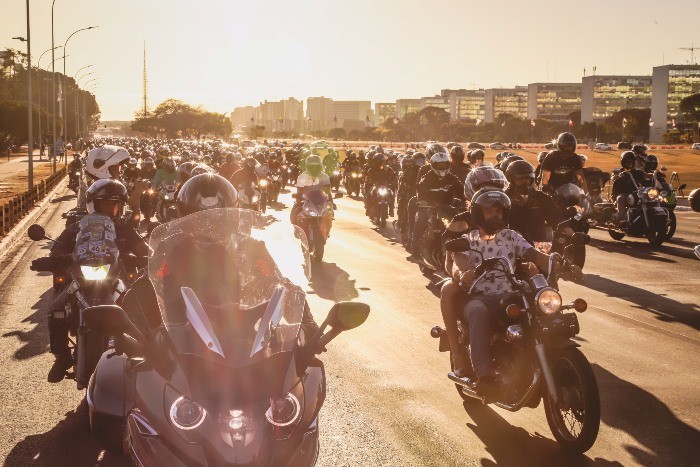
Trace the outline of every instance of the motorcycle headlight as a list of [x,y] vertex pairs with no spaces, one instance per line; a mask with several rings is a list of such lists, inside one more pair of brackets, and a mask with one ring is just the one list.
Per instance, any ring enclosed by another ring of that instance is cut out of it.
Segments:
[[267,180],[260,180],[259,184],[260,184],[261,187],[266,187],[268,184]]
[[290,393],[288,393],[284,398],[270,398],[270,408],[267,410],[266,415],[267,420],[273,425],[277,427],[283,427],[288,426],[296,422],[301,417],[301,405],[297,397]]
[[360,175],[356,173],[352,173],[351,176],[353,178],[358,178],[359,176]]
[[256,195],[252,197],[251,202],[252,203],[256,203],[258,200],[258,196]]
[[384,196],[388,194],[388,189],[386,188],[379,188],[378,191],[378,193],[380,196]]
[[337,176],[341,173],[338,171],[334,171],[333,174],[335,176]]
[[74,176],[75,175],[77,176],[81,174],[79,172],[75,172]]
[[205,418],[206,414],[206,410],[198,404],[182,396],[174,401],[169,412],[171,423],[180,430],[191,430],[196,428],[201,425]]
[[536,302],[540,311],[545,314],[551,314],[557,312],[561,307],[562,303],[562,299],[560,294],[555,290],[551,288],[545,288],[540,290],[535,297]]
[[98,266],[89,266],[81,265],[80,267],[83,277],[87,280],[93,281],[97,281],[102,280],[106,278],[108,274],[110,269],[110,265],[106,265]]
[[235,442],[247,444],[250,443],[255,435],[256,428],[256,424],[252,415],[245,410],[235,409],[219,414],[219,423],[222,434],[225,433],[223,439],[228,445],[233,447]]
[[657,189],[653,188],[652,188],[647,191],[647,195],[648,199],[652,200],[656,199],[659,195],[659,191]]
[[304,207],[304,209],[303,210],[305,214],[311,217],[315,217],[319,216],[319,213],[317,211],[312,208],[308,207]]

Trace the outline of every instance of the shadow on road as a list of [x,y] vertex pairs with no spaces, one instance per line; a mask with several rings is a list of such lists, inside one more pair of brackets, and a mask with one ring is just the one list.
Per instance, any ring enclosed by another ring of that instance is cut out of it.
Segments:
[[683,303],[663,295],[604,277],[592,274],[584,274],[584,279],[581,283],[582,286],[604,293],[609,296],[622,299],[632,303],[634,307],[657,315],[657,319],[666,322],[679,322],[700,331],[700,306],[696,303]]
[[356,288],[354,279],[350,279],[349,274],[334,263],[322,263],[314,266],[312,277],[310,284],[313,291],[321,298],[331,300],[335,302],[351,300],[358,297],[359,293]]
[[124,459],[103,451],[89,431],[87,408],[85,399],[76,410],[67,413],[64,419],[48,432],[28,436],[13,447],[5,460],[3,465],[7,467],[24,466],[48,466],[52,467],[65,466],[88,466],[121,467],[127,465]]
[[[665,245],[660,249],[655,249],[648,244],[631,241],[616,241],[611,239],[608,241],[592,238],[589,245],[607,253],[612,252],[626,255],[638,259],[656,261],[666,263],[677,263],[672,259],[664,257],[658,253],[664,252],[669,254],[673,254],[671,250],[675,250],[684,253],[686,249],[667,247]],[[674,256],[686,257],[686,254],[674,254]],[[663,251],[661,250],[667,248]]]
[[54,198],[49,202],[54,203],[59,203],[65,201],[67,201],[78,198],[76,194],[67,194],[69,195],[65,195],[58,197]]
[[523,466],[552,467],[565,466],[574,467],[597,466],[621,466],[621,463],[598,458],[594,460],[586,456],[567,453],[555,441],[537,433],[532,434],[522,428],[514,426],[492,409],[476,401],[463,403],[465,410],[473,422],[466,425],[477,435],[493,458],[495,462],[488,459],[481,459],[481,465],[485,467],[496,466]]
[[46,315],[55,295],[52,287],[44,292],[36,303],[32,307],[33,313],[22,320],[22,324],[34,326],[30,330],[26,331],[20,330],[16,330],[5,333],[2,337],[17,337],[22,345],[13,353],[16,360],[25,360],[47,352],[49,347],[48,332],[48,327]]
[[618,377],[600,366],[592,364],[600,390],[602,422],[609,426],[626,432],[646,449],[641,449],[636,446],[625,446],[626,450],[633,455],[639,465],[654,466],[692,465],[697,462],[698,446],[700,446],[700,432],[682,421],[661,401],[654,395],[635,385]]

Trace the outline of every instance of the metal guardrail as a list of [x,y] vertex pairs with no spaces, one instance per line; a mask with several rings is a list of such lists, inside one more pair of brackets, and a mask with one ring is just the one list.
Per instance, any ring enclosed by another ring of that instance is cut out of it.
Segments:
[[18,222],[34,208],[35,204],[46,196],[66,175],[66,169],[64,166],[54,174],[36,184],[32,190],[28,190],[9,199],[0,202],[0,235],[7,235]]

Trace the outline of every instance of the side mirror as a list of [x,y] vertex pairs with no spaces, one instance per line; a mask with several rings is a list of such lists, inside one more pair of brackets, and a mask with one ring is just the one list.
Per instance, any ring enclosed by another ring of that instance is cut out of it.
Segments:
[[683,190],[685,189],[687,185],[686,184],[682,184],[676,189],[679,190]]
[[30,239],[36,241],[42,240],[47,236],[43,227],[37,224],[34,224],[29,227],[27,232]]
[[667,167],[663,165],[660,168],[660,170],[665,172],[666,170],[667,172]]
[[335,193],[334,197],[335,199],[342,198],[344,196],[343,193]]
[[326,321],[334,330],[345,331],[353,329],[364,323],[369,315],[370,309],[369,305],[358,302],[339,302],[334,305],[330,311]]
[[463,237],[461,237],[456,239],[450,240],[445,243],[445,247],[447,251],[454,252],[460,252],[469,250],[470,248],[469,240]]

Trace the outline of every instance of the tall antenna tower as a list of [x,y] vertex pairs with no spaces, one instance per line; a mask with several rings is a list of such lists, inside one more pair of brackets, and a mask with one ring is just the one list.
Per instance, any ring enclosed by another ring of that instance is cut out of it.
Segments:
[[678,49],[688,51],[690,52],[691,58],[689,64],[693,65],[694,63],[695,65],[694,56],[694,51],[696,50],[700,50],[700,47],[694,47],[694,44],[691,44],[691,47],[683,47]]
[[143,63],[143,113],[145,117],[148,113],[147,96],[147,77],[146,54],[146,44],[144,39]]

